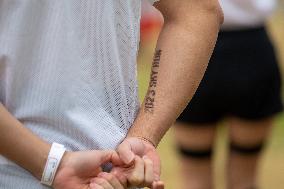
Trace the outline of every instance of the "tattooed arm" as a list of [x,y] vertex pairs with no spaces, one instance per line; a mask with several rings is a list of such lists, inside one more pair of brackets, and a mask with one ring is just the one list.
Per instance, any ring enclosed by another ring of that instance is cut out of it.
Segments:
[[144,100],[143,105],[133,126],[129,132],[128,136],[137,136],[145,138],[150,141],[156,146],[169,128],[180,114],[192,97],[196,90],[204,73],[216,41],[218,31],[223,19],[223,15],[218,0],[161,0],[154,5],[163,14],[165,22],[159,37],[152,67],[151,76],[148,92]]
[[147,94],[144,100],[134,124],[128,133],[128,137],[118,146],[118,153],[123,162],[127,164],[134,161],[135,155],[144,156],[145,164],[145,168],[138,174],[129,181],[136,186],[141,185],[138,181],[145,177],[146,183],[141,183],[147,186],[152,186],[151,189],[164,189],[164,184],[160,179],[160,161],[159,156],[155,148],[161,139],[185,107],[192,97],[205,71],[216,40],[218,31],[223,19],[222,11],[217,0],[161,0],[154,5],[160,10],[164,17],[164,25],[159,37],[156,50],[153,61],[150,81]]
[[[153,62],[150,81],[147,94],[134,124],[130,130],[126,139],[119,145],[118,150],[121,159],[126,163],[133,161],[135,154],[142,156],[146,156],[153,162],[154,177],[154,181],[151,188],[158,189],[163,189],[164,185],[160,180],[160,163],[159,156],[155,148],[161,139],[185,107],[192,97],[205,71],[216,40],[220,25],[223,20],[223,15],[218,0],[161,0],[154,5],[160,10],[164,17],[164,25],[159,37]],[[151,170],[151,165],[144,170]],[[147,183],[152,182],[149,178]],[[142,171],[140,177],[144,176]]]

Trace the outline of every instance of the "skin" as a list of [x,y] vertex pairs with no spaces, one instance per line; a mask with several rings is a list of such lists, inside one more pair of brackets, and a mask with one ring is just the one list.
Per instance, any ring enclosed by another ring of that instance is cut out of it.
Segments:
[[[147,95],[141,108],[133,126],[129,131],[128,136],[141,136],[147,139],[156,146],[175,120],[185,107],[192,97],[196,90],[204,73],[216,41],[217,34],[222,20],[222,14],[218,2],[213,0],[188,1],[170,0],[164,0],[154,5],[163,13],[165,19],[164,24],[157,43],[157,51],[162,50],[157,76],[158,77],[157,84],[155,88],[154,107],[151,112],[147,111],[145,106]],[[153,88],[149,86],[149,91]]]
[[[101,165],[102,165],[108,162],[117,163],[118,159],[117,160],[117,155],[115,151],[82,151],[78,152],[65,152],[64,159],[61,164],[56,174],[56,178],[53,183],[53,188],[58,189],[79,189],[83,188],[90,189],[95,187],[90,184],[96,180],[101,185],[107,188],[110,188],[111,184],[116,182],[115,177],[110,179],[109,182],[102,182],[100,178],[96,178],[98,174],[102,172]],[[120,184],[115,187],[118,188],[123,188],[122,184]]]
[[[134,163],[133,171],[128,172],[124,172],[128,185],[149,185],[149,181],[156,180],[151,184],[153,188],[160,189],[164,188],[164,184],[160,180],[160,160],[155,147],[156,147],[161,139],[191,98],[195,91],[204,73],[211,55],[223,17],[221,9],[217,0],[162,0],[154,5],[163,14],[165,22],[158,41],[156,49],[162,52],[157,70],[157,84],[155,88],[155,99],[154,106],[150,112],[145,110],[146,96],[135,122],[129,132],[126,139],[121,143],[117,150],[119,157],[128,169]],[[2,104],[0,106],[0,133],[5,133],[5,135],[1,134],[0,141],[0,154],[17,163],[17,164],[31,172],[36,178],[40,179],[51,145],[36,136],[9,113]],[[91,173],[88,177],[88,182],[81,183],[80,171],[78,167],[89,168],[83,165],[90,163],[85,152],[75,152],[73,153],[66,153],[63,157],[58,173],[55,178],[55,184],[59,182],[66,182],[62,184],[69,186],[70,182],[76,182],[72,178],[80,178],[77,183],[79,187],[86,188],[86,183],[89,183],[88,188],[93,182],[92,187],[103,188],[110,185],[95,182],[93,179],[96,174]],[[137,161],[144,164],[144,168],[146,163],[144,156],[150,160],[153,167],[153,173],[149,172],[150,176],[141,173],[143,166],[138,166]],[[73,170],[73,175],[59,176],[65,170]],[[94,155],[98,153],[92,151],[89,155],[95,157],[94,161],[99,162]],[[77,166],[77,161],[81,161],[82,165]],[[55,185],[55,188],[61,189],[61,186]],[[149,91],[154,89],[149,85]],[[98,169],[94,167],[95,173]],[[126,170],[117,170],[117,172],[122,171]]]
[[[212,189],[214,184],[213,179],[213,158],[192,158],[183,156],[179,156],[179,160],[183,166],[180,167],[180,175],[182,179],[182,189],[200,188],[201,189]],[[203,125],[190,124],[178,122],[174,127],[176,143],[184,148],[184,149],[203,150],[207,151],[209,149],[213,149],[215,140],[216,130],[216,124],[201,124]]]
[[[257,186],[257,177],[258,165],[261,153],[253,155],[244,155],[232,152],[229,152],[228,160],[226,168],[226,176],[227,188],[234,189],[238,189],[253,188]],[[229,126],[229,140],[240,146],[254,146],[262,142],[267,140],[272,126],[273,120],[272,118],[268,118],[256,121],[250,121],[237,118],[229,118],[227,123]],[[210,189],[214,188],[213,175],[213,159],[196,159],[188,157],[181,157],[180,158],[182,162],[181,173],[182,179],[182,189],[200,188],[201,189]],[[197,125],[181,123],[176,123],[175,132],[177,144],[189,149],[208,149],[213,148],[216,132],[216,124]]]
[[[162,0],[154,5],[164,15],[164,24],[157,43],[156,52],[161,51],[158,68],[153,66],[157,64],[155,60],[156,56],[154,58],[152,71],[159,72],[153,76],[157,76],[157,83],[155,87],[151,86],[150,82],[147,95],[144,100],[136,120],[129,132],[128,137],[142,137],[147,139],[150,143],[144,142],[146,148],[144,155],[146,155],[153,161],[155,181],[153,185],[163,188],[163,183],[159,182],[160,178],[160,160],[157,152],[154,146],[157,146],[161,139],[190,100],[195,92],[208,64],[209,58],[212,52],[220,25],[224,19],[218,1],[212,0],[187,1],[173,0]],[[154,106],[148,112],[147,101],[148,96],[154,100]],[[120,155],[125,157],[131,153],[130,149],[122,152],[118,147]],[[128,160],[123,159],[125,163],[129,162],[133,158],[133,154]],[[155,95],[150,91],[154,91]]]
[[[253,188],[258,187],[257,179],[258,167],[260,159],[262,154],[261,152],[257,154],[248,156],[232,152],[229,155],[227,171],[228,175],[227,180],[227,184],[228,188],[236,189],[249,188]],[[237,118],[233,118],[229,120],[230,128],[229,137],[230,135],[230,140],[237,144],[241,146],[254,146],[259,144],[263,142],[265,143],[268,138],[270,134],[271,129],[273,125],[273,119],[274,118],[270,117],[262,120],[253,121],[245,120]]]

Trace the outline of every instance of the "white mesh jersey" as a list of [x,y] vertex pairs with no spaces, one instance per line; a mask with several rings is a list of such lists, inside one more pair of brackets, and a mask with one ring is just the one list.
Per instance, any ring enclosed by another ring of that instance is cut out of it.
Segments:
[[[139,105],[137,94],[136,71],[136,61],[139,39],[139,33],[141,0],[0,0],[0,100],[9,111],[29,129],[46,141],[62,143],[70,150],[101,149],[114,149],[126,135],[135,118]],[[0,164],[0,189],[45,188],[26,171],[1,157]]]

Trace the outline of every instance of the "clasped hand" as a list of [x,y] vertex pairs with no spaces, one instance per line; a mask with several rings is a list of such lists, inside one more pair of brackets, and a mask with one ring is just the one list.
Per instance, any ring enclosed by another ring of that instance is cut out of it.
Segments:
[[[138,138],[133,137],[131,138],[127,138],[118,146],[117,151],[108,150],[106,151],[97,150],[73,152],[66,152],[54,179],[53,188],[58,189],[123,189],[133,187],[148,187],[154,189],[164,189],[164,184],[160,180],[160,160],[157,152],[154,146],[151,144]],[[109,173],[103,172],[101,167],[107,163],[112,163],[113,167]]]

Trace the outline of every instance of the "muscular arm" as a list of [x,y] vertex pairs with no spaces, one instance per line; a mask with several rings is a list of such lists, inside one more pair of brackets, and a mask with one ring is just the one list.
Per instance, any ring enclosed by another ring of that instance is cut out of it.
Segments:
[[160,10],[164,17],[165,22],[159,37],[153,62],[150,82],[147,94],[144,100],[136,121],[128,134],[130,136],[138,136],[146,138],[151,141],[157,146],[162,137],[180,114],[192,97],[196,90],[204,73],[216,41],[218,31],[223,19],[222,11],[217,0],[161,0],[155,4],[156,8]]
[[23,167],[24,168],[29,171],[36,177],[40,179],[43,171],[48,154],[50,149],[50,145],[42,140],[36,136],[30,131],[27,129],[8,112],[0,102],[0,154]]

